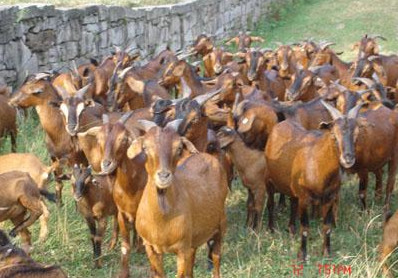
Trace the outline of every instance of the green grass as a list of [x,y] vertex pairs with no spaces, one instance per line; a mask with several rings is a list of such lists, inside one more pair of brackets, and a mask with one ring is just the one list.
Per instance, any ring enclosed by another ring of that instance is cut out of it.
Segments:
[[[295,6],[275,12],[272,18],[279,18],[279,22],[264,22],[254,33],[264,36],[268,42],[264,45],[275,47],[274,41],[291,42],[310,37],[317,39],[326,39],[337,43],[335,49],[345,51],[344,58],[349,59],[356,54],[351,52],[349,47],[365,33],[378,33],[388,38],[389,42],[381,42],[384,52],[394,52],[398,47],[396,40],[398,30],[397,3],[393,0],[376,1],[366,0],[354,1],[300,0]],[[311,220],[309,243],[310,261],[304,265],[304,277],[325,277],[318,274],[318,263],[332,265],[351,266],[352,275],[333,275],[329,277],[380,277],[377,247],[381,240],[382,232],[381,203],[374,203],[374,178],[371,179],[368,193],[369,209],[367,213],[360,212],[357,194],[357,178],[350,176],[342,186],[338,225],[332,234],[332,246],[333,256],[330,261],[321,257],[322,242],[320,220]],[[228,227],[223,249],[222,268],[223,278],[294,277],[292,265],[296,265],[296,254],[299,244],[299,236],[291,238],[287,232],[288,214],[286,210],[277,214],[277,228],[275,234],[270,234],[265,228],[257,234],[244,228],[246,212],[245,207],[246,191],[239,183],[235,183],[227,201]],[[99,270],[92,268],[92,250],[87,227],[83,220],[76,211],[69,183],[64,188],[64,207],[59,209],[53,204],[49,205],[51,213],[50,224],[50,237],[44,245],[37,242],[39,224],[35,224],[32,229],[35,247],[33,256],[36,260],[50,264],[60,264],[70,277],[111,277],[119,270],[120,243],[115,251],[104,251],[104,268]],[[21,122],[18,140],[18,151],[33,152],[45,161],[49,160],[45,147],[43,134],[34,113],[25,122]],[[147,277],[148,265],[145,254],[134,254],[131,258],[131,277]],[[210,273],[206,270],[206,250],[202,247],[197,256],[195,271],[196,277],[210,277]],[[175,276],[175,257],[170,255],[165,257],[165,267],[169,277]],[[9,142],[5,141],[2,148],[2,153],[9,152]],[[394,193],[393,208],[398,208]],[[5,227],[8,231],[11,226],[6,223]],[[265,212],[264,226],[268,217]],[[106,238],[109,240],[109,230]],[[398,258],[395,254],[394,261]]]
[[37,3],[46,4],[50,4],[55,5],[59,7],[72,7],[81,5],[96,4],[113,5],[122,6],[135,7],[153,5],[162,5],[173,4],[181,2],[184,2],[184,0],[115,0],[117,1],[111,0],[74,0],[70,1],[58,0],[0,0],[0,5],[7,5],[26,4]]

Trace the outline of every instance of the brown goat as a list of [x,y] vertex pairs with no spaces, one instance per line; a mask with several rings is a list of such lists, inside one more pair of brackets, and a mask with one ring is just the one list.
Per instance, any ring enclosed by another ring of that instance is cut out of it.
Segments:
[[[11,171],[6,173],[0,174],[0,205],[1,203],[0,212],[0,222],[7,220],[11,220],[15,227],[10,232],[10,236],[15,237],[17,233],[19,233],[23,243],[23,248],[26,252],[30,252],[31,242],[31,235],[27,228],[33,224],[43,213],[43,204],[40,197],[41,193],[37,185],[27,172]],[[29,217],[25,218],[27,212],[29,212]]]
[[102,267],[101,254],[101,249],[103,237],[106,230],[108,216],[113,216],[114,224],[111,242],[109,246],[110,250],[114,248],[117,242],[118,233],[117,214],[117,209],[113,199],[112,188],[113,190],[114,176],[112,175],[92,175],[90,167],[86,168],[75,165],[73,169],[72,181],[73,195],[77,203],[77,207],[80,213],[85,219],[90,231],[93,248],[95,266],[98,268]]
[[356,43],[352,46],[352,50],[358,49],[359,50],[357,59],[366,58],[373,55],[378,55],[379,53],[379,47],[376,41],[376,39],[380,39],[384,41],[387,39],[380,35],[370,36],[366,33],[361,39],[360,41]]
[[396,251],[398,240],[398,210],[392,216],[387,214],[387,218],[384,224],[383,235],[382,241],[379,247],[379,259],[382,264],[383,272],[385,276],[393,278],[394,277],[390,271],[387,262],[388,258],[395,249]]
[[232,158],[233,164],[238,172],[242,180],[242,184],[248,189],[247,210],[247,214],[246,225],[252,229],[256,230],[261,228],[262,216],[264,206],[266,189],[265,181],[266,173],[266,166],[264,152],[247,147],[234,129],[227,127],[222,127],[217,134],[218,140],[219,138],[221,148],[225,149],[231,158]]
[[223,70],[223,66],[232,61],[233,58],[233,54],[224,50],[224,48],[213,48],[213,50],[209,53],[203,57],[204,69],[204,76],[207,77],[213,77],[213,76],[221,74]]
[[[270,229],[273,229],[273,209],[274,205],[273,198],[274,191],[296,198],[298,202],[298,211],[300,220],[301,240],[301,245],[298,255],[299,259],[307,259],[307,241],[309,225],[307,210],[308,205],[315,203],[321,204],[323,223],[323,235],[324,239],[323,248],[324,255],[330,255],[330,245],[331,225],[334,219],[334,213],[339,194],[340,184],[340,167],[349,168],[355,164],[355,154],[354,145],[357,133],[356,118],[361,106],[359,105],[350,110],[347,116],[342,114],[335,108],[328,104],[323,102],[333,118],[331,129],[324,132],[316,131],[308,131],[292,120],[283,121],[274,127],[268,140],[265,153],[268,170],[268,179],[267,188],[269,197],[267,204],[270,220]],[[292,216],[291,220],[296,217]]]
[[[148,173],[148,181],[145,187],[143,195],[137,211],[137,220],[136,225],[137,231],[143,239],[154,277],[165,277],[162,259],[164,253],[173,253],[177,255],[177,277],[193,277],[193,271],[196,249],[207,242],[209,249],[209,258],[214,266],[213,277],[220,277],[221,244],[226,227],[226,218],[224,204],[228,190],[226,174],[217,159],[210,155],[198,152],[191,142],[177,134],[178,125],[182,120],[176,120],[162,128],[151,122],[140,121],[147,133],[133,142],[128,151],[128,156],[132,159],[144,151],[147,157],[145,166]],[[182,161],[181,158],[184,148],[192,154]]]
[[238,46],[238,50],[240,51],[244,51],[245,49],[250,48],[252,43],[255,42],[264,42],[266,41],[262,38],[258,36],[250,36],[250,32],[239,32],[238,36],[235,37],[231,39],[226,42],[226,45],[230,45],[233,43]]
[[[53,171],[55,167],[48,167],[43,164],[38,157],[33,154],[29,153],[12,153],[0,156],[0,174],[12,171],[19,171],[26,172],[30,175],[37,185],[39,190],[41,190],[42,194],[45,194],[50,201],[55,201],[55,196],[47,191],[47,188],[50,175]],[[49,212],[47,207],[43,201],[42,202],[43,213],[40,217],[40,233],[39,237],[40,241],[44,241],[48,235],[48,226]]]
[[11,141],[11,150],[12,152],[16,152],[17,145],[16,144],[17,131],[16,114],[16,110],[14,107],[10,106],[8,97],[5,95],[0,95],[0,138],[5,136],[10,135]]
[[86,159],[81,151],[79,150],[75,140],[68,134],[64,127],[62,116],[59,109],[48,103],[56,103],[61,100],[50,81],[50,75],[46,73],[39,73],[29,77],[19,90],[10,101],[11,104],[22,108],[35,107],[39,117],[42,126],[46,134],[46,144],[52,161],[59,166],[54,170],[55,174],[56,184],[57,202],[62,203],[62,197],[61,199],[63,185],[60,178],[62,171],[61,167],[64,160],[68,161],[71,166],[77,163],[87,164]]
[[31,259],[25,251],[13,245],[10,241],[6,234],[0,229],[0,277],[5,278],[67,278],[67,276],[62,270],[59,266],[48,266],[40,264]]
[[131,133],[124,124],[132,114],[130,111],[114,123],[110,123],[106,114],[104,117],[104,123],[102,127],[94,127],[87,131],[88,133],[95,134],[99,145],[101,148],[103,155],[101,163],[101,174],[109,175],[114,173],[116,178],[113,188],[113,198],[118,210],[118,223],[122,240],[121,255],[121,268],[120,277],[129,277],[129,258],[131,250],[130,241],[130,231],[135,227],[131,224],[135,223],[137,210],[147,179],[147,175],[145,170],[143,157],[139,156],[132,160],[128,158],[126,153],[133,136],[138,136]]
[[205,34],[200,34],[202,35],[199,35],[193,44],[189,52],[194,54],[204,56],[208,54],[212,51],[214,47],[212,39],[212,37]]

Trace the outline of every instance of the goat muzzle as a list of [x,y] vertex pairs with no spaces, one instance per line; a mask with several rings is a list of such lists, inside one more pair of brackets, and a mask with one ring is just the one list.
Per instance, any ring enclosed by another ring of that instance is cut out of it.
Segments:
[[355,156],[347,153],[348,154],[341,155],[340,158],[340,163],[344,168],[348,169],[352,167],[355,163]]
[[171,172],[169,171],[157,171],[155,175],[155,182],[158,189],[165,189],[169,187],[171,185],[173,176]]

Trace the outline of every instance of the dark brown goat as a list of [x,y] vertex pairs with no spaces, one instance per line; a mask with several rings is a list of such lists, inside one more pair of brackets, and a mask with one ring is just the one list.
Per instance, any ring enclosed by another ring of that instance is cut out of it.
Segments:
[[382,39],[380,40],[387,41],[385,40],[387,39],[380,35],[370,36],[366,33],[361,39],[359,42],[355,43],[352,47],[353,50],[358,49],[358,59],[365,58],[366,58],[373,55],[378,55],[379,53],[379,47],[376,41],[378,39]]
[[233,164],[238,172],[242,180],[242,184],[248,189],[247,212],[246,225],[255,230],[260,229],[262,220],[262,215],[264,206],[266,189],[265,181],[266,173],[266,166],[264,152],[247,147],[235,130],[228,127],[222,127],[217,134],[218,140],[219,138],[221,148],[225,149],[232,159]]
[[11,141],[11,150],[12,152],[16,152],[17,145],[16,144],[17,131],[16,114],[16,110],[14,107],[10,106],[8,97],[4,95],[0,95],[0,138],[5,136],[10,135]]
[[356,118],[361,106],[359,105],[350,110],[347,116],[340,113],[337,109],[326,103],[323,103],[330,113],[333,120],[331,129],[324,132],[316,131],[308,131],[292,120],[287,120],[280,123],[273,128],[265,150],[266,159],[268,170],[268,181],[267,188],[269,197],[267,205],[270,219],[270,228],[273,229],[273,195],[275,191],[297,198],[301,230],[301,245],[298,255],[299,259],[307,259],[307,241],[309,225],[307,210],[308,205],[315,203],[321,204],[323,223],[323,255],[330,255],[331,250],[330,237],[336,203],[338,199],[340,186],[340,167],[349,168],[355,164],[355,154],[354,145],[356,138]]
[[[148,173],[148,181],[145,187],[143,195],[137,211],[137,231],[144,241],[148,258],[150,262],[153,277],[166,277],[163,268],[162,258],[164,253],[173,253],[177,255],[177,277],[193,277],[193,271],[196,249],[207,242],[209,249],[209,261],[214,265],[213,277],[220,278],[221,246],[226,227],[226,218],[224,205],[228,189],[226,176],[222,166],[213,156],[203,153],[198,153],[193,144],[185,138],[178,135],[177,131],[180,120],[176,120],[161,128],[154,123],[145,121],[140,122],[147,133],[133,142],[128,151],[128,157],[133,158],[145,151],[147,159],[145,166]],[[191,155],[187,157],[182,155],[185,148]]]
[[67,276],[62,270],[59,266],[48,266],[38,263],[31,259],[25,251],[19,248],[12,244],[6,234],[0,229],[0,277],[5,278],[67,278]]
[[117,209],[113,199],[112,188],[113,190],[114,176],[108,175],[92,175],[90,167],[86,168],[75,165],[73,169],[72,182],[73,194],[77,203],[77,207],[79,211],[85,219],[90,231],[93,248],[95,266],[99,268],[102,267],[101,252],[102,241],[107,225],[107,220],[108,216],[113,216],[114,225],[112,234],[112,238],[109,246],[110,250],[114,248],[117,242],[118,233],[117,214]]

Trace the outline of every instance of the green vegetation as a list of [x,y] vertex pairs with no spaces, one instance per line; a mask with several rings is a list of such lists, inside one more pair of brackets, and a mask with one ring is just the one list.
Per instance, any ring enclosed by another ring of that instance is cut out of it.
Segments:
[[[355,1],[299,0],[297,4],[285,9],[274,10],[271,22],[264,22],[254,33],[265,37],[267,41],[266,46],[275,47],[274,41],[292,42],[311,37],[318,40],[325,39],[336,42],[335,49],[345,51],[344,55],[346,59],[352,58],[354,54],[349,47],[365,33],[380,34],[388,38],[388,42],[381,42],[383,52],[394,52],[398,47],[396,40],[398,21],[396,14],[398,3],[394,0],[359,0]],[[351,267],[352,275],[333,274],[333,269],[330,277],[381,277],[377,249],[382,233],[381,202],[374,202],[374,178],[371,179],[368,196],[369,212],[360,212],[357,194],[358,179],[350,175],[342,186],[338,223],[332,234],[332,249],[334,256],[329,260],[322,257],[321,225],[319,220],[311,220],[309,243],[310,261],[304,265],[304,273],[301,277],[326,277],[318,273],[318,264],[324,264]],[[257,234],[244,228],[245,216],[246,190],[237,182],[229,196],[227,204],[228,220],[228,228],[223,249],[222,270],[223,278],[300,277],[293,274],[293,265],[299,265],[296,260],[296,254],[299,244],[299,236],[291,238],[287,232],[288,216],[288,208],[278,213],[276,232],[272,235],[265,228]],[[33,256],[36,260],[50,264],[55,263],[61,265],[70,277],[111,277],[119,270],[120,243],[115,251],[104,250],[104,269],[93,269],[91,244],[87,227],[83,220],[76,211],[70,185],[66,184],[64,188],[64,197],[65,205],[59,209],[51,203],[50,237],[44,245],[37,242],[39,226],[37,222],[32,229],[35,247]],[[20,131],[18,139],[19,151],[33,152],[48,163],[48,155],[45,147],[43,134],[34,113],[25,121],[20,123]],[[132,277],[146,277],[149,269],[145,254],[134,254],[131,259]],[[197,255],[195,270],[196,277],[211,277],[206,268],[206,248],[201,248]],[[170,255],[165,257],[165,267],[169,277],[175,276],[175,257]],[[9,152],[8,140],[2,148],[2,152]],[[264,227],[269,216],[265,212]],[[9,230],[11,226],[7,223],[4,227]],[[108,228],[107,241],[111,234]],[[398,207],[395,200],[393,208]]]
[[73,7],[81,5],[98,4],[123,6],[134,7],[152,5],[162,5],[173,4],[181,2],[184,2],[184,0],[115,0],[117,1],[109,0],[74,0],[70,1],[58,0],[0,0],[0,5],[7,5],[26,4],[37,3],[44,4],[48,4],[55,5],[61,7]]

